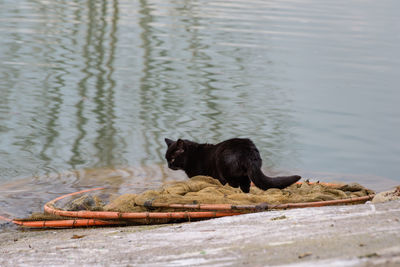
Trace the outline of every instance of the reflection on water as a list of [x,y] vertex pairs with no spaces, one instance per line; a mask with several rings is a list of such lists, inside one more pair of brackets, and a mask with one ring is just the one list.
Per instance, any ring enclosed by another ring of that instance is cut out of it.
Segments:
[[[89,187],[111,184],[119,190],[124,190],[129,182],[141,188],[157,186],[169,176],[161,165],[165,151],[164,137],[182,137],[198,141],[215,143],[231,137],[251,137],[260,149],[266,171],[272,174],[296,172],[304,176],[358,182],[383,189],[393,184],[389,179],[399,181],[400,146],[397,140],[400,135],[400,118],[398,80],[400,67],[398,1],[346,1],[342,0],[316,1],[293,0],[275,1],[161,1],[157,0],[123,1],[42,1],[1,1],[0,6],[0,185],[0,213],[15,210],[18,216],[37,208],[56,195]],[[27,208],[10,209],[10,206],[26,206],[26,199],[30,203]],[[134,170],[147,169],[142,176]],[[89,179],[88,172],[99,172]]]

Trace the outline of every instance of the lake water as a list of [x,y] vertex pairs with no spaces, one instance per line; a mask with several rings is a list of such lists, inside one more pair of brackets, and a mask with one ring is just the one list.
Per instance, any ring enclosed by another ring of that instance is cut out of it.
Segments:
[[138,191],[157,187],[168,179],[185,179],[184,174],[166,170],[163,157],[165,150],[164,138],[182,138],[214,143],[233,137],[250,137],[262,152],[264,172],[271,174],[298,174],[313,179],[358,182],[377,190],[383,190],[400,183],[399,169],[400,163],[400,37],[399,0],[345,0],[291,0],[171,1],[167,0],[141,1],[18,1],[2,0],[0,4],[0,215],[24,216],[33,211],[40,211],[45,202],[64,193],[102,185],[110,186],[121,192]]

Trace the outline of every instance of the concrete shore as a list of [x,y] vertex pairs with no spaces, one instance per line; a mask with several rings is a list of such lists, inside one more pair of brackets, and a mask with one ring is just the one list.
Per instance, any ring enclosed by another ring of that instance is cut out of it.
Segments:
[[368,203],[360,205],[326,207],[264,212],[209,220],[205,221],[170,225],[117,227],[34,231],[13,231],[0,233],[0,266],[87,265],[120,266],[189,266],[193,265],[210,266],[268,266],[275,265],[310,266],[400,266],[400,200],[378,204]]

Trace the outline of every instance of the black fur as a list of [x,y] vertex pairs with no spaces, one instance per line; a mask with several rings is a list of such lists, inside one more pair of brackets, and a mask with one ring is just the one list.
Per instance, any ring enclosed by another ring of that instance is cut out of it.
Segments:
[[250,180],[259,188],[265,190],[271,188],[284,188],[298,181],[301,177],[297,175],[292,176],[268,177],[262,173],[261,169],[262,161],[258,150],[254,144],[250,139],[233,138],[214,145],[210,144],[201,144],[187,140],[178,139],[176,142],[167,138],[165,140],[168,148],[165,156],[168,162],[168,167],[174,170],[183,170],[190,177],[198,175],[203,175],[210,176],[217,179],[223,184],[227,183],[233,187],[240,187],[242,191],[248,193],[250,188]]

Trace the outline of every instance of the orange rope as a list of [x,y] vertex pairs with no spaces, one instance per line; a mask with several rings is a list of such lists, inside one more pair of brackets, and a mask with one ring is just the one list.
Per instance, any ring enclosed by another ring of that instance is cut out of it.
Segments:
[[11,222],[14,220],[1,216],[0,214],[0,220],[9,221],[7,222]]
[[19,225],[22,226],[36,228],[66,228],[73,227],[96,226],[101,226],[110,225],[121,224],[125,224],[125,222],[110,221],[106,221],[91,219],[76,219],[72,220],[52,220],[48,221],[44,220],[45,221],[23,221],[13,220],[14,223]]
[[342,199],[325,201],[313,202],[298,203],[276,204],[271,204],[263,203],[255,205],[244,205],[222,204],[170,204],[156,203],[148,204],[147,207],[162,208],[180,208],[189,209],[212,210],[255,210],[259,211],[263,210],[280,209],[300,208],[313,207],[317,207],[333,205],[354,203],[366,201],[372,199],[375,195],[370,195],[366,196]]
[[88,192],[93,191],[105,189],[104,187],[99,187],[97,188],[93,188],[80,191],[67,194],[61,196],[54,199],[46,204],[46,205],[49,204],[57,202],[57,201],[62,199],[66,197],[75,195]]
[[48,205],[48,202],[44,207],[44,211],[47,213],[65,217],[86,218],[107,219],[116,220],[126,219],[124,220],[135,219],[163,219],[167,218],[176,219],[206,218],[211,218],[236,215],[242,214],[237,212],[218,212],[214,211],[202,212],[140,212],[126,213],[106,211],[88,211],[84,210],[80,211],[70,211],[58,210]]

